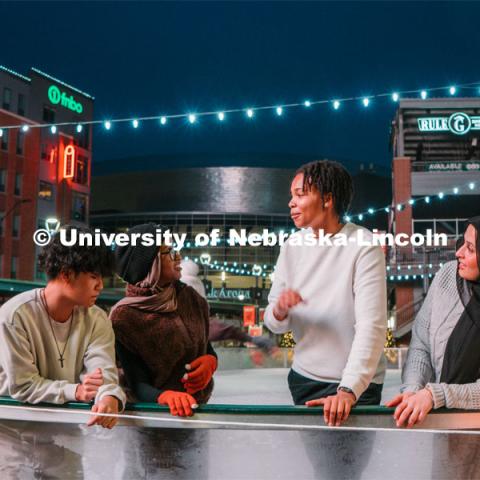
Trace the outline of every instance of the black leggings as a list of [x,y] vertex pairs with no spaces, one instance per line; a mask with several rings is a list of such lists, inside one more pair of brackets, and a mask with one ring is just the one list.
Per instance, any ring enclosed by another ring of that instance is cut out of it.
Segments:
[[[321,398],[336,394],[339,383],[320,382],[304,377],[291,369],[288,376],[288,384],[295,405],[303,405],[310,400]],[[365,391],[360,397],[355,405],[380,405],[383,384],[371,383]]]

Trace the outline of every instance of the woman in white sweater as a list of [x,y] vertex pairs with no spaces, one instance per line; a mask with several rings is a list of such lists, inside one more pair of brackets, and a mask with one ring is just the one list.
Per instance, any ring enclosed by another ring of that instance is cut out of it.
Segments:
[[[380,404],[385,368],[383,356],[386,328],[386,293],[384,256],[381,247],[363,245],[356,241],[360,233],[365,241],[372,237],[369,231],[351,223],[342,224],[342,220],[351,202],[353,191],[352,179],[347,171],[337,162],[319,161],[305,165],[298,170],[291,184],[291,198],[289,206],[295,226],[302,229],[291,236],[281,249],[265,315],[265,325],[276,334],[292,330],[296,342],[294,362],[288,378],[290,390],[295,404],[312,406],[323,405],[325,422],[331,425],[339,425],[346,420],[353,404]],[[326,246],[308,245],[307,237],[313,235],[318,239],[330,235]]]
[[397,425],[410,427],[423,421],[428,413],[433,409],[444,407],[462,409],[480,409],[480,227],[480,215],[467,221],[467,227],[456,253],[457,260],[445,264],[436,275],[421,309],[416,317],[412,332],[412,337],[406,362],[402,374],[402,393],[386,404],[391,407],[397,406],[394,415]]

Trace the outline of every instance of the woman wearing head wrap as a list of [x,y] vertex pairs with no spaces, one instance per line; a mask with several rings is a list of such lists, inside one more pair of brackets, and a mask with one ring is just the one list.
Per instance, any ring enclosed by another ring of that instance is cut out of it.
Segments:
[[457,260],[445,264],[436,275],[423,305],[415,320],[410,347],[402,375],[402,393],[387,403],[387,406],[397,406],[394,416],[398,425],[410,427],[421,422],[432,408],[480,409],[480,215],[468,220],[464,235],[459,243],[456,254]]
[[[213,374],[217,366],[217,357],[208,340],[209,326],[208,304],[195,290],[179,281],[181,273],[180,255],[170,247],[144,246],[140,241],[136,246],[116,247],[117,273],[127,282],[126,297],[113,307],[110,316],[116,337],[118,354],[128,384],[137,400],[168,405],[173,415],[191,416],[198,403],[207,403],[213,388]],[[133,227],[129,232],[131,239],[134,234],[155,234],[158,225],[151,223]]]

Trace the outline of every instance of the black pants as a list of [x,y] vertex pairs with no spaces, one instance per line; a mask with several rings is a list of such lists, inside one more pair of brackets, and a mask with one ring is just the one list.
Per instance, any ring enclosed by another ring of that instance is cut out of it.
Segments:
[[[295,405],[304,405],[306,401],[325,397],[336,394],[339,383],[331,383],[312,380],[301,375],[291,369],[288,376],[288,384]],[[358,400],[356,405],[380,405],[383,384],[379,384],[371,383]]]

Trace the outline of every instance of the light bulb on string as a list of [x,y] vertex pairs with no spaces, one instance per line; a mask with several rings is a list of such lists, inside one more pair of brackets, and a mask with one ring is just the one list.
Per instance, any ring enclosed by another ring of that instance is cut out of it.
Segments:
[[217,115],[219,121],[224,121],[225,117],[225,113],[223,112],[219,112]]
[[22,131],[24,132],[28,132],[29,130],[29,126],[27,125],[23,125],[22,127]]
[[333,106],[334,110],[338,110],[340,107],[340,101],[336,100],[333,101]]
[[161,125],[165,125],[167,122],[167,118],[164,116],[163,115],[160,119],[160,121]]
[[50,129],[52,134],[56,134],[57,131],[57,127],[54,125],[52,125]]
[[475,184],[472,182],[473,183],[469,183],[469,186],[468,184],[470,190],[473,190],[475,188]]
[[78,124],[76,128],[77,133],[81,133],[83,130],[83,125],[79,124]]
[[104,124],[104,126],[106,130],[110,130],[112,125],[110,121],[105,121]]
[[450,96],[451,94],[452,96],[456,94],[456,88],[455,86],[451,86],[449,89]]
[[430,203],[430,197],[428,196],[426,197],[425,198],[425,203],[428,203],[426,204]]
[[441,199],[445,198],[444,197],[444,193],[442,192],[441,192],[438,194],[438,198]]
[[364,97],[366,98],[363,98],[362,102],[364,106],[364,107],[368,107],[370,103],[370,99],[368,97]]
[[420,94],[421,98],[424,100],[426,99],[428,95],[426,90],[422,90]]
[[276,109],[276,113],[279,117],[280,116],[283,114],[283,108],[281,107],[277,107]]
[[194,124],[195,123],[197,119],[195,114],[189,114],[188,116],[188,120],[190,124]]
[[246,113],[249,118],[252,118],[254,116],[254,112],[253,109],[249,108],[250,109],[247,109]]
[[134,129],[137,129],[139,125],[139,123],[137,119],[135,119],[132,121],[132,125]]
[[453,188],[453,192],[455,195],[459,193],[459,191],[458,187],[454,187],[456,188]]
[[398,102],[399,98],[399,94],[396,92],[395,91],[392,95],[392,99],[394,102]]
[[311,102],[308,100],[307,99],[304,103],[304,106],[307,107],[311,107]]

